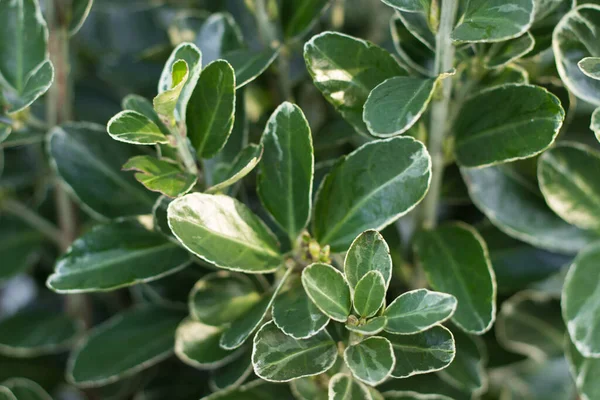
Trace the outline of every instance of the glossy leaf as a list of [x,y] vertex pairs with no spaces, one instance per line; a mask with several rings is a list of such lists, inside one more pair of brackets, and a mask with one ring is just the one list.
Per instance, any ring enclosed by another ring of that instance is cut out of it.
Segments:
[[344,262],[344,274],[350,286],[354,289],[359,280],[367,273],[371,271],[377,271],[381,273],[384,278],[387,287],[390,281],[392,273],[392,261],[389,247],[381,234],[374,230],[367,230],[359,235],[352,243],[346,254]]
[[575,253],[589,243],[597,239],[596,235],[586,232],[568,224],[550,210],[546,204],[542,195],[536,185],[529,182],[511,166],[496,166],[483,169],[463,169],[462,173],[472,201],[489,219],[496,227],[508,235],[537,247],[560,253],[571,254]]
[[201,258],[222,268],[249,273],[262,273],[273,272],[282,262],[276,239],[260,219],[256,216],[244,205],[235,199],[221,195],[213,195],[194,193],[178,198],[169,205],[168,214],[169,224],[175,236],[187,249]]
[[382,229],[412,209],[421,201],[428,189],[431,176],[431,160],[423,144],[409,137],[398,137],[365,144],[336,163],[321,185],[315,205],[315,214],[313,231],[320,244],[329,244],[334,252],[345,251],[357,235],[368,229]]
[[[459,164],[466,167],[478,167],[497,164],[535,156],[550,146],[554,141],[562,124],[565,114],[558,98],[543,88],[534,86],[509,84],[484,91],[468,100],[462,108],[454,127],[456,133],[455,154]],[[503,103],[503,107],[496,106]]]
[[183,60],[176,60],[171,67],[171,86],[157,95],[153,100],[153,104],[154,108],[159,115],[172,119],[176,110],[181,93],[188,80],[190,72],[187,63]]
[[435,326],[430,329],[416,334],[408,335],[399,335],[383,334],[389,340],[392,346],[396,361],[395,366],[390,375],[395,378],[406,378],[415,375],[428,373],[441,370],[447,367],[454,360],[456,351],[453,335],[448,329],[442,326]]
[[593,79],[600,80],[600,57],[586,57],[579,62],[578,65],[580,69],[584,74]]
[[375,87],[387,79],[396,76],[404,76],[408,74],[387,51],[371,43],[343,34],[332,32],[325,32],[314,37],[304,45],[304,56],[307,68],[313,79],[315,85],[325,97],[358,132],[367,134],[368,130],[362,118],[363,108],[369,94]]
[[[154,109],[153,103],[141,96],[133,94],[131,94],[124,97],[121,104],[123,109],[133,111],[143,115],[158,127],[162,133],[166,135],[171,133],[170,132],[161,120],[159,116]],[[117,117],[115,116],[113,119]],[[110,120],[109,123],[110,126]]]
[[386,339],[382,337],[370,337],[356,344],[348,346],[344,352],[344,360],[354,376],[359,380],[369,385],[374,386],[382,382],[390,375],[394,368],[396,361],[391,343]]
[[282,27],[283,33],[286,38],[292,38],[301,36],[309,30],[317,21],[319,17],[327,8],[330,2],[329,0],[300,0],[298,1],[286,2],[282,3],[281,13]]
[[496,282],[489,258],[486,244],[476,230],[465,224],[456,223],[443,226],[431,231],[425,231],[417,237],[415,244],[415,251],[430,284],[436,290],[453,295],[458,303],[455,312],[452,317],[453,322],[466,331],[475,334],[481,334],[489,330],[495,318],[496,312]]
[[332,319],[341,322],[345,322],[351,310],[352,303],[350,289],[346,280],[342,273],[333,267],[327,264],[316,263],[310,265],[302,271],[302,283],[306,292],[314,304],[325,314]]
[[233,67],[227,61],[219,60],[206,66],[202,71],[200,77],[188,103],[186,123],[188,136],[199,158],[210,158],[223,148],[231,132],[234,122],[235,100],[235,79]]
[[175,336],[175,352],[179,359],[189,365],[199,369],[214,369],[226,364],[239,355],[239,351],[226,350],[219,346],[219,341],[223,332],[222,328],[206,325],[200,322],[189,319],[185,319],[178,327]]
[[311,131],[308,122],[300,108],[288,102],[285,102],[275,110],[268,121],[260,143],[264,146],[264,153],[259,168],[259,173],[257,183],[257,189],[261,202],[274,219],[287,233],[293,242],[305,227],[310,216],[312,203],[312,190],[314,167],[314,160]]
[[385,80],[371,91],[364,105],[363,118],[370,133],[378,137],[387,137],[402,134],[414,125],[425,111],[433,95],[437,79],[426,79],[401,76]]
[[47,286],[58,293],[72,293],[114,290],[118,288],[155,280],[183,269],[190,261],[188,253],[158,233],[149,231],[134,221],[121,221],[98,226],[76,240],[67,252],[57,261],[54,272],[47,280]]
[[384,279],[381,273],[377,271],[370,271],[361,278],[354,289],[353,298],[353,306],[356,311],[361,317],[368,318],[374,316],[384,303],[385,300],[386,288]]
[[329,317],[322,313],[319,309],[308,296],[300,280],[295,280],[289,288],[276,297],[273,304],[272,315],[273,321],[279,329],[287,335],[297,339],[304,339],[313,336],[325,328],[329,321]]
[[67,369],[67,379],[78,386],[83,387],[101,386],[132,375],[153,365],[167,358],[173,351],[175,331],[184,314],[178,310],[147,305],[130,309],[114,316],[91,330],[75,351],[71,354]]
[[117,114],[108,122],[107,129],[108,133],[113,139],[127,143],[145,145],[150,145],[162,143],[168,143],[169,140],[161,130],[157,124],[144,115],[136,111],[126,110]]
[[582,400],[592,400],[600,396],[600,383],[597,378],[600,373],[600,358],[585,358],[571,342],[568,345],[567,357],[571,366],[571,373],[581,396]]
[[517,38],[497,43],[491,45],[487,55],[486,64],[487,68],[498,68],[503,67],[516,60],[526,55],[534,48],[535,40],[532,34],[528,32]]
[[332,367],[337,357],[337,349],[335,343],[326,331],[322,331],[307,339],[295,339],[284,334],[273,322],[269,322],[258,331],[254,339],[252,361],[255,373],[261,378],[268,381],[283,382],[302,377],[317,375],[326,371]]
[[454,360],[449,366],[438,372],[442,379],[461,391],[477,395],[485,391],[487,386],[487,378],[484,366],[487,355],[485,353],[485,347],[479,342],[479,338],[470,336],[465,333],[458,331],[454,331],[453,335],[455,343],[456,354]]
[[452,33],[452,39],[461,42],[496,42],[517,37],[527,31],[533,22],[534,12],[534,0],[472,0],[466,3],[466,8],[457,25]]
[[564,220],[583,229],[600,230],[600,183],[597,178],[600,171],[600,156],[598,152],[586,146],[579,144],[562,144],[552,148],[541,156],[538,163],[538,176],[540,188],[549,207]]
[[263,153],[263,146],[260,145],[251,144],[244,148],[227,168],[225,172],[221,175],[218,182],[214,182],[212,186],[206,192],[213,193],[220,192],[239,181],[251,172],[261,160]]
[[374,335],[382,331],[385,327],[387,323],[387,317],[384,316],[380,316],[369,319],[366,323],[362,324],[355,325],[348,323],[345,326],[347,330],[358,333],[364,335]]
[[278,50],[269,48],[258,51],[244,48],[235,51],[229,52],[222,57],[229,62],[235,72],[235,77],[236,89],[241,88],[255,79],[260,75],[272,64],[279,54]]
[[401,11],[417,13],[415,12],[424,12],[428,10],[431,4],[431,0],[382,0],[384,3]]
[[386,332],[394,334],[412,334],[421,332],[429,329],[435,325],[440,324],[448,319],[455,313],[457,306],[457,299],[453,296],[449,294],[437,292],[433,292],[426,289],[418,289],[404,293],[396,298],[393,302],[386,307],[384,314],[387,318]]
[[13,394],[17,400],[52,400],[52,397],[38,384],[32,380],[20,377],[15,377],[2,382],[2,386],[8,388]]
[[113,218],[150,213],[157,196],[140,186],[131,175],[121,170],[121,166],[130,158],[140,154],[139,149],[129,145],[116,142],[107,135],[104,128],[98,125],[87,123],[69,123],[51,130],[49,142],[49,151],[56,171],[82,203],[96,215]]
[[57,314],[45,309],[20,311],[10,316],[6,317],[0,321],[0,353],[15,357],[33,357],[46,354],[60,353],[69,348],[75,341],[82,330],[82,326],[75,320],[64,314]]
[[331,378],[329,382],[328,393],[329,400],[371,400],[372,398],[367,387],[360,382],[353,379],[351,375],[340,373],[338,373]]
[[172,198],[177,197],[190,191],[196,183],[197,177],[185,171],[177,164],[168,159],[159,159],[149,156],[135,156],[127,161],[123,166],[123,170],[128,171],[138,171],[134,175],[137,180],[150,190],[161,193]]

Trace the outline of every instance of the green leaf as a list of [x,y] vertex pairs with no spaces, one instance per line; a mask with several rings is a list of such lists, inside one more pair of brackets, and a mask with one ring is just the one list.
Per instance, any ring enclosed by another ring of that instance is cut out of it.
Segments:
[[284,334],[272,321],[262,326],[254,338],[252,361],[255,373],[264,380],[276,382],[286,382],[294,379],[321,374],[331,368],[337,359],[337,346],[329,334],[323,330],[310,338],[298,340]]
[[230,327],[225,331],[219,343],[222,348],[229,349],[234,349],[242,345],[259,326],[271,308],[276,297],[283,286],[293,271],[290,267],[285,273],[273,291],[263,294],[262,298],[249,310],[231,323]]
[[[170,107],[175,107],[175,115],[178,120],[183,121],[185,120],[187,105],[197,84],[201,73],[202,63],[202,52],[193,43],[181,43],[173,50],[162,71],[158,84],[158,98],[164,96],[163,93],[169,92],[173,93],[172,89],[177,87],[175,99],[176,106],[171,103]],[[182,68],[181,60],[184,61],[188,69],[187,78],[181,82],[182,76],[180,68]],[[164,115],[171,115],[170,111]]]
[[370,271],[361,278],[354,289],[353,300],[353,305],[355,310],[361,317],[368,318],[374,316],[383,305],[385,300],[386,288],[383,276],[379,271]]
[[461,391],[471,393],[475,396],[485,391],[487,386],[487,376],[484,366],[487,356],[485,352],[485,346],[480,342],[479,338],[468,335],[460,331],[454,331],[453,335],[455,343],[456,353],[454,360],[449,366],[438,372],[441,378],[445,381]]
[[25,223],[18,218],[3,214],[0,218],[0,259],[2,263],[0,267],[0,282],[10,278],[17,274],[26,270],[39,260],[39,251],[45,240],[42,234]]
[[279,329],[287,335],[297,339],[305,339],[315,335],[326,327],[329,321],[329,317],[322,313],[319,309],[308,296],[299,279],[295,279],[291,284],[289,288],[276,297],[273,304],[272,315],[273,321]]
[[223,332],[222,328],[206,325],[200,322],[188,318],[180,323],[175,334],[175,352],[178,358],[189,365],[199,369],[215,369],[228,363],[238,356],[240,352],[223,349],[218,345]]
[[200,28],[196,37],[195,42],[202,51],[204,64],[208,64],[219,59],[223,59],[226,54],[230,52],[244,47],[243,36],[240,29],[232,15],[226,12],[218,12],[210,15]]
[[413,35],[404,24],[403,20],[397,12],[390,20],[390,28],[395,50],[398,54],[402,62],[410,71],[423,76],[429,76],[433,75],[432,65],[435,55],[433,51],[418,38]]
[[0,386],[0,400],[18,400],[11,390],[4,386]]
[[135,374],[167,358],[173,351],[175,331],[184,314],[179,310],[149,305],[135,307],[116,315],[91,330],[75,351],[71,353],[67,369],[67,380],[80,387],[92,387],[105,385]]
[[352,243],[346,254],[344,262],[344,273],[351,288],[354,289],[361,278],[370,271],[377,271],[381,273],[384,278],[386,289],[389,284],[392,273],[392,261],[388,245],[381,234],[374,230],[367,230],[359,235]]
[[329,0],[301,0],[297,1],[290,1],[281,3],[281,20],[283,33],[285,38],[290,39],[302,36],[310,30],[327,8],[330,2]]
[[578,65],[581,71],[587,76],[596,80],[600,80],[600,57],[587,57],[579,61]]
[[402,11],[415,13],[420,12],[428,12],[431,5],[431,0],[381,0],[386,4],[398,10]]
[[348,346],[344,352],[344,360],[354,376],[359,380],[369,385],[374,386],[382,382],[390,375],[394,368],[396,361],[391,343],[386,339],[382,337],[370,337],[356,344]]
[[49,140],[49,150],[55,170],[86,208],[95,214],[109,218],[115,218],[134,215],[149,214],[158,195],[149,192],[139,185],[134,178],[125,172],[121,171],[121,167],[129,158],[140,154],[140,150],[133,146],[114,141],[107,135],[103,127],[89,123],[69,123],[52,129]]
[[350,289],[346,280],[343,274],[333,267],[327,264],[316,263],[310,265],[302,271],[302,284],[308,295],[313,302],[321,311],[332,319],[341,322],[345,322],[351,310],[352,303]]
[[390,375],[395,378],[406,378],[415,375],[428,373],[441,370],[447,367],[454,360],[456,351],[453,335],[448,329],[442,326],[435,326],[430,329],[416,334],[406,335],[399,335],[383,334],[391,343],[396,361],[395,366]]
[[457,300],[454,296],[444,293],[430,291],[426,289],[419,289],[404,293],[396,298],[393,302],[386,307],[384,314],[387,318],[386,332],[394,334],[412,334],[421,332],[429,329],[435,325],[440,324],[448,319],[455,313],[457,306]]
[[594,132],[595,135],[597,140],[600,141],[600,107],[593,111],[590,125],[590,129]]
[[274,61],[280,52],[276,49],[268,48],[258,51],[244,48],[244,49],[235,50],[223,55],[223,58],[229,62],[235,72],[235,77],[236,89],[241,88],[255,79],[265,71]]
[[20,311],[0,321],[0,353],[14,357],[33,357],[45,354],[61,353],[72,345],[82,331],[82,327],[77,321],[62,313],[53,313],[48,310],[39,309]]
[[320,186],[315,205],[315,214],[313,230],[316,238],[322,245],[329,244],[333,253],[347,250],[354,238],[367,229],[375,229],[380,230],[411,210],[422,200],[428,189],[431,176],[431,160],[424,145],[410,137],[397,137],[389,139],[371,142],[364,145],[337,162]]
[[380,316],[378,317],[372,318],[363,324],[354,325],[347,323],[345,326],[347,330],[358,333],[362,335],[374,335],[382,331],[385,327],[387,323],[387,316]]
[[572,341],[582,355],[586,357],[600,357],[600,311],[600,294],[597,289],[598,278],[600,277],[600,271],[597,266],[597,261],[600,254],[600,246],[596,243],[580,252],[570,267],[564,283],[562,294],[562,314]]
[[510,63],[528,54],[535,47],[535,40],[532,34],[528,32],[517,38],[492,44],[489,49],[487,54],[485,63],[487,68],[499,68],[504,67]]
[[414,125],[425,111],[433,95],[437,79],[432,78],[426,79],[401,76],[385,80],[371,91],[364,105],[363,118],[370,133],[378,137],[387,137],[402,134]]
[[300,108],[288,102],[284,102],[275,111],[268,120],[261,142],[264,147],[264,153],[257,180],[257,189],[259,197],[263,205],[274,219],[286,231],[293,243],[306,226],[311,213],[314,164],[314,159],[311,132],[308,122]]
[[158,279],[181,270],[189,264],[190,258],[188,253],[159,233],[149,231],[135,221],[121,221],[98,226],[74,241],[67,252],[57,261],[54,273],[47,279],[47,286],[58,293],[74,293],[112,290]]
[[408,12],[398,11],[397,15],[407,31],[416,39],[432,51],[435,52],[436,41],[435,34],[432,30],[431,26],[438,23],[438,17],[435,13],[432,15],[426,13],[430,10],[430,4],[425,4],[423,9],[428,9],[420,12]]
[[600,153],[582,144],[560,144],[547,151],[538,160],[538,176],[540,188],[549,207],[562,218],[571,224],[583,229],[600,230],[600,183],[597,176],[600,172]]
[[585,246],[598,238],[596,235],[579,229],[568,224],[549,209],[535,183],[529,182],[511,166],[496,166],[483,169],[463,169],[462,174],[473,202],[489,219],[496,227],[508,235],[537,247],[556,252],[567,254],[575,253]]
[[470,226],[462,223],[455,223],[443,226],[431,231],[424,231],[416,238],[415,247],[417,257],[423,268],[430,284],[436,290],[453,295],[458,303],[452,319],[461,329],[474,334],[482,334],[490,329],[496,314],[496,282],[489,258],[486,244],[476,230]]
[[232,163],[228,165],[225,171],[221,174],[219,176],[218,182],[214,182],[212,186],[207,189],[207,193],[214,193],[219,192],[225,189],[239,181],[251,172],[260,161],[263,155],[263,146],[261,145],[250,144],[239,153]]
[[578,350],[576,346],[569,342],[566,353],[571,367],[571,371],[573,379],[576,383],[579,392],[581,396],[582,400],[592,400],[598,398],[600,395],[600,382],[597,377],[600,376],[600,359],[596,358],[585,358]]
[[276,384],[256,379],[236,389],[217,392],[203,398],[200,400],[273,400],[290,399],[292,396],[288,385],[282,384]]
[[338,373],[331,378],[329,382],[328,394],[329,400],[371,400],[372,398],[368,388],[360,382],[353,379],[351,375],[342,373]]
[[152,145],[162,143],[167,143],[170,141],[157,124],[146,116],[136,111],[126,110],[117,114],[109,120],[107,127],[107,131],[112,138],[118,141],[134,144],[145,145]]
[[47,44],[48,38],[48,30],[44,20],[37,0],[16,0],[12,1],[3,1],[0,5],[0,72],[0,83],[4,90],[3,94],[8,106],[8,113],[15,113],[27,107],[48,90],[54,78],[54,69],[48,58]]
[[578,97],[597,106],[600,105],[600,81],[587,76],[579,67],[579,62],[586,57],[600,57],[600,47],[597,45],[600,39],[600,5],[584,4],[572,10],[563,17],[553,31],[552,43],[558,72],[567,89]]
[[455,145],[455,154],[459,165],[467,167],[480,167],[532,157],[547,149],[554,141],[564,120],[565,114],[558,98],[543,88],[537,86],[509,84],[487,90],[476,95],[465,103],[454,126],[456,134]]
[[227,61],[217,60],[206,66],[202,71],[197,84],[191,96],[187,109],[187,134],[199,158],[211,158],[222,149],[230,135],[234,122],[235,100],[235,77],[233,68]]
[[245,275],[223,271],[219,271],[205,276],[196,283],[189,297],[189,307],[192,317],[206,324],[214,326],[220,326],[228,323],[243,315],[259,301],[260,296],[251,280]]
[[214,391],[236,388],[240,386],[250,375],[253,371],[251,359],[252,350],[249,346],[236,361],[228,364],[212,372],[209,384]]
[[471,0],[466,3],[466,8],[457,25],[453,31],[451,36],[453,40],[461,42],[496,42],[518,37],[529,29],[533,22],[534,12],[534,0]]
[[69,22],[68,31],[69,35],[72,36],[76,34],[80,29],[82,27],[90,12],[93,4],[93,0],[73,0],[71,6],[71,13]]
[[2,382],[2,386],[9,389],[18,400],[52,400],[52,398],[40,385],[33,381],[22,377],[14,377]]
[[171,86],[167,89],[159,93],[153,100],[153,104],[154,108],[159,115],[166,117],[170,119],[174,114],[179,101],[179,98],[185,85],[186,85],[190,72],[187,63],[183,60],[178,60],[171,65]]
[[176,163],[166,158],[162,159],[158,159],[151,156],[135,156],[127,161],[123,166],[123,170],[128,171],[139,171],[133,176],[149,190],[161,193],[167,196],[174,198],[186,193],[190,191],[196,183],[197,177],[185,171]]
[[363,107],[371,90],[387,79],[396,76],[407,76],[406,72],[387,51],[369,42],[346,35],[333,32],[325,32],[315,36],[304,45],[304,56],[307,67],[316,87],[321,91],[324,96],[359,133],[368,134],[368,130],[363,120]]
[[249,273],[266,273],[275,271],[282,263],[282,258],[279,252],[277,241],[266,225],[243,204],[235,199],[222,195],[213,195],[194,193],[178,198],[169,205],[168,214],[169,224],[175,236],[187,249],[201,258],[222,268]]

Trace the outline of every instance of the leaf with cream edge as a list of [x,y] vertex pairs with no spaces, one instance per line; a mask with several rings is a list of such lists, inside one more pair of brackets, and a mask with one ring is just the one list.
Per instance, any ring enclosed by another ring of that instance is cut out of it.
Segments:
[[2,386],[8,388],[18,400],[52,400],[52,397],[38,384],[30,379],[19,377],[13,377],[2,382]]
[[254,339],[252,361],[255,374],[265,380],[275,382],[286,382],[291,380],[320,374],[330,369],[334,364],[337,358],[337,346],[327,331],[322,331],[307,339],[295,339],[284,334],[272,321],[264,325],[257,333]]
[[371,394],[366,386],[362,383],[356,380],[350,375],[342,373],[338,373],[329,379],[328,394],[330,400],[372,400]]
[[381,337],[374,336],[363,340],[359,343],[348,346],[344,352],[344,359],[346,364],[356,378],[361,381],[369,385],[374,386],[382,382],[390,376],[395,366],[396,361],[392,346],[388,339]]
[[424,231],[416,237],[415,250],[417,257],[425,272],[428,281],[434,289],[453,295],[457,301],[456,310],[452,317],[452,321],[465,331],[475,334],[483,334],[491,328],[496,316],[496,281],[489,257],[486,244],[475,229],[465,223],[454,223],[441,226],[432,231]]
[[226,269],[248,273],[267,273],[275,271],[283,262],[275,237],[265,224],[243,204],[237,200],[223,195],[213,195],[197,193],[192,193],[179,198],[172,202],[168,208],[168,221],[174,235],[187,249],[204,260]]
[[394,334],[415,334],[429,329],[435,325],[443,323],[455,313],[457,305],[457,299],[453,296],[447,293],[433,292],[426,289],[418,289],[404,293],[396,298],[393,302],[386,307],[384,314],[387,318],[387,325],[384,331]]
[[501,68],[527,55],[535,46],[535,40],[533,36],[530,32],[526,32],[526,33],[517,38],[497,43],[491,45],[486,55],[486,59],[485,63],[487,68]]
[[152,122],[158,127],[159,127],[160,131],[166,135],[170,133],[168,129],[161,120],[159,116],[154,109],[152,102],[145,98],[141,96],[134,94],[129,94],[122,99],[121,105],[123,110],[127,110],[134,111],[144,116]]
[[93,4],[93,0],[73,0],[71,7],[72,7],[71,12],[69,23],[68,32],[70,36],[75,35],[80,29],[82,27],[90,12]]
[[275,60],[279,54],[279,49],[266,48],[259,51],[243,48],[224,54],[223,58],[229,62],[235,72],[235,78],[236,90],[251,82],[263,73]]
[[374,316],[377,312],[384,304],[386,291],[385,282],[382,274],[378,271],[370,271],[361,278],[354,289],[353,296],[353,304],[354,308],[359,315],[364,318],[368,318]]
[[302,271],[302,284],[308,295],[315,305],[325,314],[335,321],[345,322],[350,314],[352,304],[350,288],[345,278],[342,273],[330,265],[319,263],[313,263]]
[[336,32],[325,32],[311,38],[304,46],[304,58],[309,72],[313,79],[315,85],[325,97],[358,132],[368,136],[368,130],[363,120],[363,107],[371,91],[378,85],[387,79],[396,76],[407,76],[406,72],[387,51],[369,42]]
[[251,172],[259,163],[262,158],[263,152],[263,145],[250,144],[242,150],[229,166],[226,171],[221,175],[219,180],[206,190],[207,193],[216,193],[225,189],[239,181]]
[[600,107],[595,110],[594,111],[592,115],[590,124],[590,128],[594,133],[596,137],[597,140],[600,141]]
[[459,330],[453,332],[455,347],[455,355],[454,360],[445,368],[437,372],[437,373],[444,381],[463,392],[469,393],[476,398],[477,396],[486,392],[488,385],[488,379],[485,367],[487,359],[486,347],[479,337],[469,335]]
[[197,176],[184,171],[176,162],[166,158],[162,159],[158,159],[151,156],[135,156],[127,161],[123,166],[123,170],[128,171],[137,171],[134,175],[137,180],[144,185],[147,189],[161,193],[172,198],[174,198],[189,192],[196,185]]
[[576,384],[582,400],[592,400],[597,399],[600,395],[600,382],[597,377],[600,376],[600,358],[585,358],[578,350],[576,346],[569,341],[567,345],[566,355],[570,365],[571,374]]
[[410,137],[396,137],[367,143],[337,162],[320,186],[315,204],[313,223],[313,230],[316,238],[322,245],[329,244],[333,253],[347,250],[356,236],[368,229],[382,229],[413,209],[424,197],[429,187],[431,176],[431,159],[424,145]]
[[221,367],[216,370],[212,371],[209,383],[210,388],[215,391],[237,388],[252,374],[253,370],[251,357],[252,351],[251,347],[247,347],[235,361]]
[[299,0],[301,1],[285,2],[281,4],[281,17],[282,29],[285,37],[289,39],[300,37],[311,29],[328,7],[330,3],[329,0]]
[[431,0],[381,0],[386,4],[398,10],[408,12],[415,13],[420,12],[424,12],[428,14],[428,11],[431,5]]
[[360,323],[356,325],[350,323],[346,323],[345,328],[350,331],[358,333],[362,335],[375,335],[380,332],[384,329],[387,323],[387,316],[379,316],[370,319],[363,324]]
[[538,160],[538,179],[541,191],[549,207],[557,214],[567,222],[580,228],[596,231],[600,230],[600,183],[598,179],[600,172],[600,153],[587,146],[580,144],[563,142],[544,153]]
[[218,59],[223,59],[227,53],[244,47],[244,38],[240,28],[232,15],[227,12],[218,12],[209,15],[207,19],[202,24],[197,32],[194,42],[202,51],[203,61],[206,65]]
[[0,385],[0,400],[18,400],[14,394],[11,390],[4,386]]
[[367,230],[358,235],[351,245],[346,254],[344,262],[344,274],[351,288],[354,289],[359,280],[367,273],[371,271],[377,271],[381,273],[384,278],[386,288],[388,287],[392,274],[392,261],[389,247],[381,234],[374,230]]
[[314,158],[311,132],[308,121],[299,107],[288,102],[284,102],[276,109],[267,122],[261,141],[264,148],[264,153],[259,168],[259,172],[257,180],[257,191],[262,204],[272,217],[285,231],[293,243],[307,224],[310,216],[312,203],[312,191],[314,168]]
[[600,80],[600,57],[587,57],[579,61],[578,65],[580,69],[584,74],[593,79]]
[[189,77],[189,68],[187,64],[184,60],[178,60],[172,64],[171,75],[171,87],[159,93],[153,100],[153,104],[154,108],[159,115],[166,117],[170,120],[174,118],[176,108],[183,89]]
[[118,141],[134,144],[145,145],[163,144],[170,142],[158,125],[146,116],[136,111],[130,110],[126,110],[117,114],[109,120],[107,127],[107,131],[112,138]]

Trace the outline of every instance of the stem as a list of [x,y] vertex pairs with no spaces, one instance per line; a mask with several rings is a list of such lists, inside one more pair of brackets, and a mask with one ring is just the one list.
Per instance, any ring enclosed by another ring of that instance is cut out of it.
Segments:
[[186,136],[187,136],[185,124],[180,124],[182,125],[171,130],[176,141],[176,145],[178,153],[186,168],[190,173],[196,176],[198,175],[198,169],[195,158],[190,149],[188,145]]
[[35,229],[44,235],[61,249],[69,247],[69,243],[66,239],[61,231],[53,224],[20,202],[10,199],[6,199],[2,201],[2,209],[18,217]]
[[[432,179],[430,188],[422,207],[422,228],[431,229],[435,227],[437,222],[437,211],[441,189],[444,166],[444,159],[443,148],[444,138],[448,130],[447,121],[452,91],[452,77],[441,80],[441,96],[433,100],[430,117],[430,123],[427,147],[432,159]],[[458,5],[458,0],[443,0],[439,30],[436,37],[435,72],[436,76],[453,68],[455,49],[450,38],[456,16]]]

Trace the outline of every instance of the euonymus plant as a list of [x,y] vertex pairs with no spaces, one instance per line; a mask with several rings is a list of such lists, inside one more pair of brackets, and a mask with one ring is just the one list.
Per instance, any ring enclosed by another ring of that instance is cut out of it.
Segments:
[[600,6],[594,1],[553,0],[183,0],[0,0],[0,399],[349,400],[413,399],[600,400],[600,107],[600,58]]

